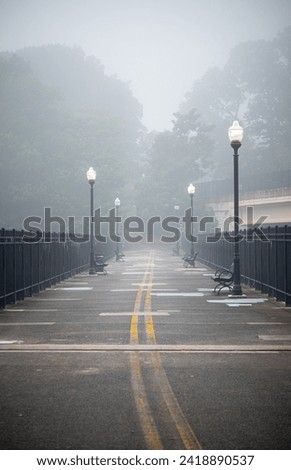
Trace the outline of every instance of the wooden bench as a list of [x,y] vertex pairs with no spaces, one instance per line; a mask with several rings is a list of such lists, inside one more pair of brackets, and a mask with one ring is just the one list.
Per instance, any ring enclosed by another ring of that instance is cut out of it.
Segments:
[[224,288],[228,288],[231,293],[233,280],[234,265],[232,264],[229,270],[228,270],[224,268],[220,268],[217,270],[213,276],[211,276],[212,280],[218,284],[214,287],[214,291],[218,296],[220,291]]

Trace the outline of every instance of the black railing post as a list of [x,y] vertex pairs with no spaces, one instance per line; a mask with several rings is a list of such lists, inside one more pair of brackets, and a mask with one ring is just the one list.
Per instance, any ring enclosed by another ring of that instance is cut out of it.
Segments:
[[257,289],[257,262],[256,264],[257,258],[257,241],[255,237],[254,240],[254,255],[252,259],[253,269],[253,273],[254,273],[253,277],[254,281],[254,288]]
[[287,268],[287,225],[284,225],[283,240],[283,249],[284,257],[283,261],[284,271],[284,292],[285,292],[284,296],[284,300],[287,305],[287,297],[288,299],[287,292],[288,287],[287,280],[288,273]]
[[[20,245],[21,255],[21,260],[22,258],[21,267],[21,287],[20,296],[21,300],[23,300],[25,296],[25,245],[22,241]],[[23,240],[24,232],[24,230],[22,230],[21,233],[21,241]]]
[[33,294],[33,275],[34,271],[33,266],[33,243],[30,242],[29,245],[29,255],[30,273],[30,296],[34,295]]
[[1,277],[3,285],[2,292],[3,290],[3,297],[1,303],[1,307],[4,309],[6,307],[6,303],[7,297],[6,298],[7,290],[7,261],[6,257],[7,245],[5,239],[5,230],[3,227],[1,230],[2,256],[2,267],[1,272],[2,270]]
[[276,224],[275,229],[275,266],[275,287],[276,297],[277,299],[278,289],[278,227]]
[[16,233],[15,229],[12,230],[13,256],[13,263],[12,267],[13,271],[13,303],[15,304],[17,300],[17,296],[16,292],[17,288],[16,286],[17,280],[17,275],[16,256]]
[[287,249],[286,258],[286,271],[285,276],[287,289],[286,304],[286,305],[290,306],[291,304],[291,227],[289,226],[290,227],[286,227],[287,232],[286,235],[286,251]]
[[270,226],[268,226],[267,229],[268,246],[267,249],[267,282],[268,288],[267,292],[270,297],[270,261],[271,243],[272,243],[270,240]]

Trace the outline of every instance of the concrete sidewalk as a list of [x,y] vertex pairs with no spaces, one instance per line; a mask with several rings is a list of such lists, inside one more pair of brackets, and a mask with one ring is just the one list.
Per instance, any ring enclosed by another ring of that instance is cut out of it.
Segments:
[[198,263],[195,268],[184,268],[181,258],[173,257],[170,250],[142,246],[127,252],[125,262],[110,262],[108,275],[89,276],[86,272],[59,284],[0,313],[0,330],[1,404],[0,441],[2,449],[144,449],[148,448],[187,449],[291,449],[291,360],[291,309],[250,289],[244,289],[246,296],[240,299],[229,298],[227,294],[214,295],[210,269]]

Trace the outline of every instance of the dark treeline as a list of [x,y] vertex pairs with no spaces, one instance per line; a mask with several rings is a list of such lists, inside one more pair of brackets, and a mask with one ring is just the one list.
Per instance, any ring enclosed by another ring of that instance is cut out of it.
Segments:
[[[142,107],[132,95],[128,85],[113,77],[106,76],[102,65],[94,58],[85,56],[81,50],[57,45],[24,49],[13,53],[1,53],[0,60],[0,212],[2,226],[20,228],[24,217],[30,215],[42,215],[44,205],[52,207],[53,214],[65,217],[74,214],[78,219],[88,214],[88,186],[85,175],[88,166],[93,166],[97,172],[95,204],[110,209],[116,196],[121,197],[123,214],[135,214],[145,216],[173,214],[173,205],[188,206],[187,185],[192,182],[229,178],[232,174],[232,153],[226,133],[233,120],[238,118],[246,131],[240,157],[241,177],[269,174],[278,170],[290,170],[289,133],[291,126],[291,96],[290,92],[291,74],[291,26],[271,40],[247,42],[234,47],[224,68],[210,68],[200,80],[196,80],[177,112],[173,114],[173,126],[171,130],[160,132],[147,132],[141,124]],[[195,197],[196,211],[203,212],[203,198],[196,192]]]
[[95,58],[86,58],[83,52],[77,48],[72,49],[62,46],[47,46],[43,47],[23,49],[15,54],[2,54],[0,58],[0,145],[1,163],[0,197],[1,225],[7,227],[21,224],[23,217],[30,215],[42,215],[44,206],[52,207],[53,213],[65,217],[75,214],[78,218],[87,215],[88,184],[86,180],[86,172],[90,165],[97,169],[96,189],[96,200],[105,208],[112,207],[118,192],[131,183],[133,163],[137,153],[137,143],[141,126],[142,107],[132,95],[127,85],[115,78],[106,76],[100,63]]
[[[201,79],[195,81],[191,91],[187,93],[178,113],[174,114],[173,130],[149,136],[150,147],[139,194],[141,211],[144,206],[150,213],[153,209],[173,213],[173,205],[178,204],[184,206],[189,204],[186,190],[189,182],[203,182],[204,193],[199,195],[199,187],[195,195],[195,211],[208,215],[203,203],[208,186],[210,191],[217,187],[216,194],[219,198],[219,187],[224,188],[224,184],[215,184],[215,180],[231,180],[233,170],[232,153],[227,134],[228,128],[234,119],[239,119],[245,130],[243,145],[240,152],[240,170],[242,181],[246,181],[251,174],[253,181],[260,181],[260,189],[269,185],[270,175],[274,174],[274,179],[279,180],[278,170],[290,175],[291,163],[289,144],[289,134],[291,126],[291,95],[290,91],[291,75],[291,26],[271,41],[260,40],[247,42],[234,47],[227,62],[223,68],[210,68]],[[248,191],[256,191],[255,185]],[[269,178],[264,178],[265,173]]]
[[180,110],[184,113],[195,107],[200,114],[203,121],[213,126],[212,138],[215,144],[213,158],[214,168],[213,177],[225,177],[232,172],[229,144],[226,135],[227,129],[232,121],[238,118],[245,129],[245,134],[241,151],[240,167],[243,175],[287,169],[291,169],[289,135],[291,124],[291,95],[290,91],[291,75],[291,26],[270,41],[263,40],[245,42],[234,47],[224,68],[211,68],[201,79],[194,82],[192,89],[186,96]]

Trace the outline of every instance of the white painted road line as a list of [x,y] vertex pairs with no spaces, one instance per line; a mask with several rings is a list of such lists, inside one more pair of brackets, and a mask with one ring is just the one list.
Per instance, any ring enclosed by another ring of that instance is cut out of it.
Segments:
[[179,271],[183,272],[186,271],[191,272],[195,271],[200,272],[207,271],[207,269],[205,268],[175,268],[174,271]]
[[22,341],[20,340],[1,340],[0,343],[0,345],[8,345],[17,344],[19,345],[25,342]]
[[211,300],[207,300],[207,302],[211,303],[215,303],[234,304],[248,304],[263,303],[268,299],[260,298],[233,298],[233,299],[228,297],[228,298],[223,299]]
[[266,341],[291,341],[291,335],[259,335],[258,337],[263,340]]
[[83,282],[69,281],[65,281],[62,283],[60,284],[73,285],[87,285],[90,283],[88,282]]
[[200,272],[188,271],[190,270],[183,272],[183,275],[201,275],[201,274]]
[[166,292],[163,292],[159,293],[151,293],[152,296],[166,296],[171,297],[169,296],[184,297],[203,297],[204,295],[204,294],[199,292],[191,293],[184,293],[178,292],[174,293]]
[[22,312],[25,310],[23,309],[11,309],[7,308],[9,309],[4,309],[5,312]]
[[227,303],[226,305],[229,307],[241,307],[251,306],[254,304],[240,303],[242,304],[236,303]]
[[0,328],[3,326],[41,326],[45,325],[45,326],[49,325],[53,325],[56,323],[54,322],[27,322],[19,323],[13,322],[15,323],[2,323],[0,324]]
[[62,287],[58,288],[54,288],[49,290],[60,291],[86,291],[93,290],[93,288],[91,287]]
[[104,313],[100,313],[99,316],[140,316],[169,316],[169,313],[167,312],[136,312],[138,313],[132,312],[102,312]]
[[[118,289],[110,289],[110,292],[137,292],[138,290],[138,288],[122,288]],[[146,290],[148,289],[144,289],[144,291]]]
[[179,289],[169,288],[154,288],[150,290],[152,291],[151,292],[159,291],[166,292],[177,292],[178,290]]
[[246,324],[251,325],[282,325],[285,323],[281,322],[246,322]]
[[29,302],[34,301],[36,302],[41,301],[60,301],[81,301],[85,299],[79,298],[75,298],[73,297],[69,298],[65,298],[59,297],[61,298],[35,298],[29,299]]
[[133,283],[130,285],[137,286],[145,286],[160,285],[168,285],[168,283],[158,283],[154,282],[152,283]]
[[[111,289],[110,292],[137,292],[138,290],[138,288],[131,288],[127,289],[123,288],[125,289]],[[151,289],[151,291],[178,291],[178,289],[161,289],[155,288],[157,289]],[[148,291],[147,290],[146,287],[145,289],[140,290],[144,292]]]
[[59,310],[57,309],[7,309],[4,311],[9,312],[56,312]]

